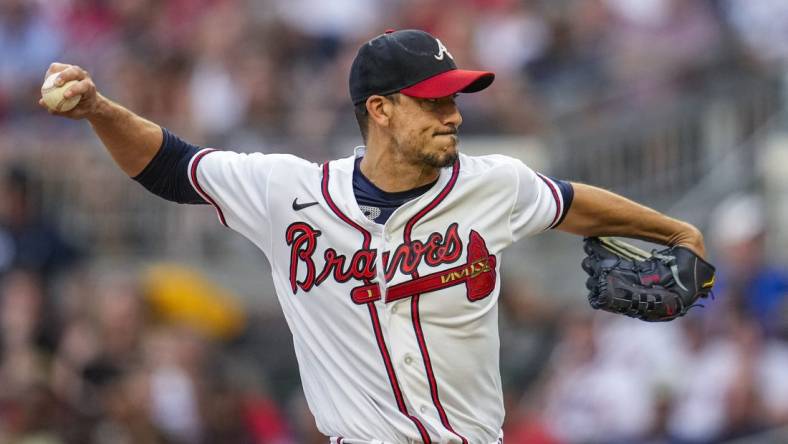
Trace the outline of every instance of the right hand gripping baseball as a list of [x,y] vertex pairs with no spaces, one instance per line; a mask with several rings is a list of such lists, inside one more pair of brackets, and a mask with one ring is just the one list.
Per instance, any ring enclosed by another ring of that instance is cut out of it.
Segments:
[[59,86],[73,80],[78,81],[68,89],[64,94],[65,98],[74,97],[81,94],[81,98],[76,106],[69,111],[61,112],[50,109],[46,104],[43,99],[39,99],[39,105],[46,109],[50,114],[62,116],[74,119],[80,119],[88,117],[94,113],[97,106],[99,95],[92,79],[87,71],[78,66],[74,65],[64,64],[55,62],[51,64],[44,76],[46,80],[51,74],[59,73],[59,77],[56,83]]
[[647,321],[668,321],[684,315],[693,307],[698,299],[709,295],[714,282],[714,267],[688,249],[680,246],[671,247],[650,254],[631,245],[613,238],[585,238],[584,249],[587,255],[581,265],[589,276],[585,285],[589,290],[589,301],[593,308],[621,314]]

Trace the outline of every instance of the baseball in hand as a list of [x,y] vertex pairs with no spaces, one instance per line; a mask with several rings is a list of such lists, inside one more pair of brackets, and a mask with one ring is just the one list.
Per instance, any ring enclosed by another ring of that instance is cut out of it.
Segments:
[[76,79],[59,86],[54,83],[58,80],[59,73],[54,73],[49,76],[42,85],[41,92],[43,100],[49,109],[60,112],[66,112],[74,108],[81,99],[81,95],[76,95],[69,98],[63,97],[68,88],[77,83]]

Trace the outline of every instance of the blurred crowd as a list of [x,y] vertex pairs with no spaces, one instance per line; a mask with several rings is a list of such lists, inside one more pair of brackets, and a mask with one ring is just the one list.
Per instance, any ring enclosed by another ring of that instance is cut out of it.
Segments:
[[90,71],[102,93],[197,143],[251,150],[287,149],[322,159],[349,149],[335,144],[358,138],[347,93],[347,72],[359,44],[388,28],[417,27],[441,37],[461,67],[494,70],[497,74],[496,87],[482,95],[462,97],[466,133],[537,133],[547,131],[561,118],[591,118],[602,109],[628,111],[712,87],[715,79],[743,72],[750,76],[788,59],[786,24],[788,8],[782,0],[640,0],[454,0],[450,4],[437,0],[78,0],[0,0],[0,126],[51,126],[36,105],[43,74],[52,60],[77,64]]
[[[601,112],[628,113],[685,97],[731,78],[761,75],[788,62],[788,2],[779,0],[343,0],[0,0],[0,442],[49,444],[72,443],[322,443],[302,397],[289,334],[282,318],[244,308],[235,328],[205,329],[210,319],[166,316],[164,297],[143,270],[101,270],[91,265],[105,253],[61,226],[55,202],[47,201],[42,188],[76,176],[85,182],[85,194],[63,196],[74,201],[93,195],[98,205],[123,205],[123,199],[105,202],[123,173],[96,169],[77,150],[97,143],[84,127],[49,116],[36,106],[43,75],[52,60],[78,64],[91,71],[102,93],[196,143],[243,150],[286,151],[321,160],[349,152],[348,140],[359,140],[347,94],[347,73],[358,44],[388,28],[420,27],[440,36],[461,67],[495,70],[497,84],[486,93],[459,99],[465,118],[463,131],[472,134],[543,134],[567,119],[595,119]],[[507,281],[502,296],[502,366],[508,415],[505,427],[506,443],[712,443],[788,424],[788,271],[763,254],[769,231],[764,202],[756,195],[741,195],[724,202],[708,219],[708,241],[720,272],[714,300],[679,321],[661,326],[597,314],[573,297],[573,307],[521,280]]]

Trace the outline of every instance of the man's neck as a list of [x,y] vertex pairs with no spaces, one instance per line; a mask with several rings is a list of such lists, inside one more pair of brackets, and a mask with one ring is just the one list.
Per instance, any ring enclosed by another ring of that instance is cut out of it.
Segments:
[[365,154],[360,164],[362,174],[378,188],[387,192],[398,192],[410,190],[434,182],[439,176],[441,170],[427,165],[410,163],[397,154],[397,150],[384,148],[368,146]]

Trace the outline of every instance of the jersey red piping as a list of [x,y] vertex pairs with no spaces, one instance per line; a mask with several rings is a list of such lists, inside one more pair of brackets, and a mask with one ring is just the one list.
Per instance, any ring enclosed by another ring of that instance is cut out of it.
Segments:
[[[420,323],[419,306],[420,294],[412,295],[411,303],[412,321],[422,357],[425,366],[425,370],[428,380],[433,403],[439,414],[442,424],[451,432],[460,438],[463,444],[468,444],[468,440],[453,429],[450,423],[440,400],[437,383],[432,366],[423,331]],[[408,245],[411,241],[411,234],[414,224],[445,199],[456,183],[459,173],[459,159],[453,165],[452,175],[449,181],[442,191],[426,206],[410,219],[406,225],[403,236],[403,240]],[[413,278],[419,278],[418,271],[414,270],[412,274]]]
[[192,162],[190,174],[195,190],[216,209],[220,220],[223,225],[227,227],[226,220],[220,207],[202,188],[198,181],[196,172],[198,164],[206,154],[217,151],[216,149],[205,149],[197,154]]
[[562,213],[562,208],[561,201],[559,197],[558,192],[553,183],[542,175],[538,173],[536,173],[541,180],[548,186],[553,196],[556,203],[556,213],[551,223],[548,228],[553,228],[558,221]]
[[[382,331],[374,302],[369,302],[367,305],[370,313],[370,317],[379,350],[384,363],[393,393],[399,410],[412,421],[419,431],[424,444],[431,444],[431,439],[425,428],[417,418],[408,413],[399,385]],[[369,249],[371,241],[371,234],[344,214],[336,205],[331,197],[328,189],[329,177],[329,162],[323,163],[323,176],[321,186],[321,192],[329,207],[339,218],[359,231],[364,236],[363,248]],[[366,283],[370,284],[372,282],[366,279]]]

